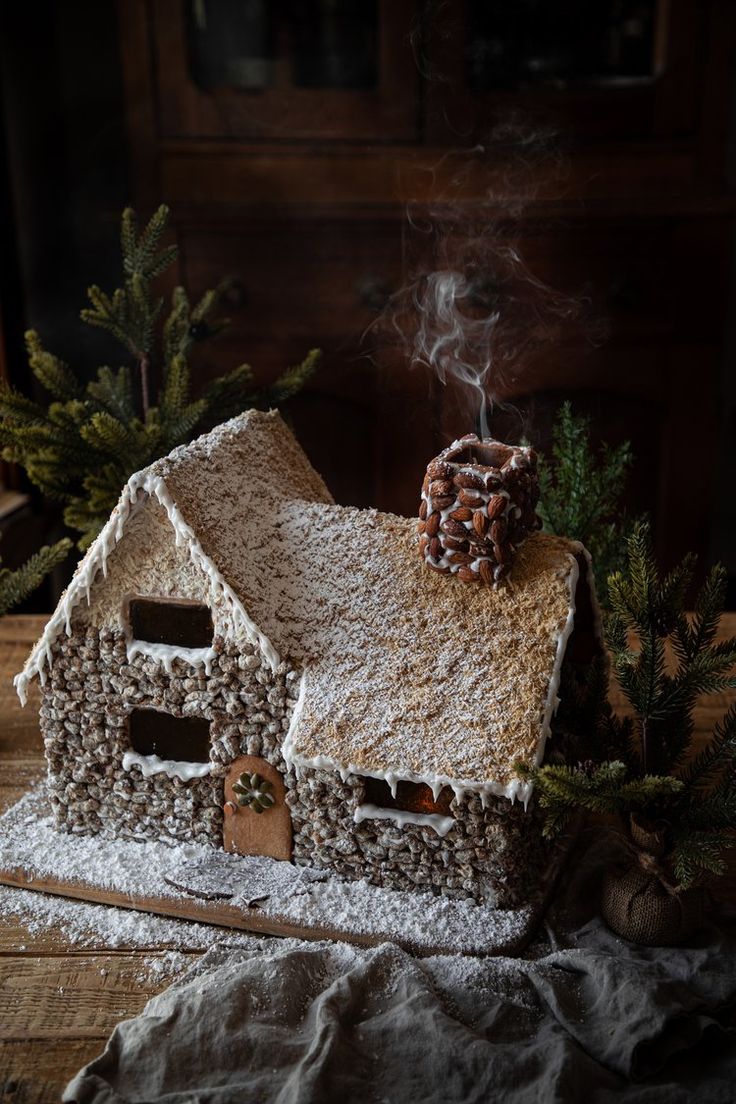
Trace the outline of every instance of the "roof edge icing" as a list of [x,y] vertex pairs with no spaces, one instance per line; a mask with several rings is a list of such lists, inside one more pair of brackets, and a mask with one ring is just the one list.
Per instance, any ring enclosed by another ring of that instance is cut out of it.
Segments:
[[45,685],[47,669],[51,666],[53,645],[63,631],[70,636],[72,613],[84,596],[90,604],[90,591],[99,572],[107,577],[107,559],[122,537],[128,520],[148,497],[155,498],[165,511],[174,531],[177,546],[185,545],[193,564],[202,570],[209,579],[214,591],[221,594],[234,631],[241,630],[250,642],[258,645],[273,671],[280,665],[280,656],[268,638],[258,628],[248,615],[239,599],[211,559],[207,556],[195,534],[184,518],[171,495],[162,476],[155,473],[156,464],[132,475],[125,486],[118,502],[109,519],[79,564],[68,587],[62,596],[41,637],[32,650],[23,669],[13,680],[21,703],[26,705],[28,684],[36,677]]

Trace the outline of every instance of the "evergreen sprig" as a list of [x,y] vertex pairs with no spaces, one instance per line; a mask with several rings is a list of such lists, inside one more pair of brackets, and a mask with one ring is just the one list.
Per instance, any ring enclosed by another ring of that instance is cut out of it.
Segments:
[[614,669],[634,716],[623,721],[615,717],[607,701],[594,716],[582,714],[589,727],[587,745],[592,759],[576,764],[550,762],[536,769],[517,766],[520,776],[534,781],[546,817],[545,832],[551,836],[561,831],[576,809],[638,816],[665,826],[672,870],[677,881],[686,888],[704,875],[724,872],[723,850],[734,843],[731,833],[736,826],[736,706],[732,706],[717,725],[707,746],[693,756],[693,712],[698,696],[736,686],[736,639],[716,640],[725,595],[726,573],[719,565],[710,571],[696,598],[692,615],[686,613],[686,603],[696,561],[690,556],[664,578],[657,569],[648,524],[638,523],[627,541],[626,570],[614,573],[609,580],[610,616],[605,629]]
[[66,558],[72,546],[72,542],[65,538],[52,545],[43,547],[19,568],[12,570],[0,566],[0,616],[4,615],[9,609],[19,604],[40,585],[44,578],[59,564]]
[[[36,402],[9,386],[0,383],[0,449],[3,457],[24,467],[31,482],[47,496],[63,504],[65,523],[80,532],[79,548],[86,548],[105,523],[130,475],[176,447],[246,409],[279,405],[296,395],[317,368],[321,353],[313,349],[301,364],[286,370],[271,386],[257,388],[250,366],[241,365],[211,381],[196,397],[192,392],[188,357],[196,344],[216,335],[227,323],[216,315],[226,284],[208,291],[194,304],[181,286],[174,289],[165,318],[163,298],[154,295],[153,283],[176,258],[176,247],[162,245],[168,218],[168,208],[161,206],[141,231],[130,208],[123,213],[121,227],[122,285],[109,295],[94,285],[88,291],[90,305],[81,312],[82,321],[108,332],[122,347],[129,360],[121,365],[99,367],[95,378],[84,383],[70,366],[44,348],[35,330],[26,335],[30,369],[49,396],[48,403]],[[161,382],[152,405],[151,391],[154,369]]]
[[604,443],[595,452],[590,439],[590,418],[574,414],[570,402],[565,402],[559,410],[554,423],[551,458],[539,455],[540,513],[545,531],[581,541],[591,553],[598,594],[605,597],[607,576],[619,566],[622,532],[622,512],[620,500],[633,459],[630,443],[626,442],[614,448]]

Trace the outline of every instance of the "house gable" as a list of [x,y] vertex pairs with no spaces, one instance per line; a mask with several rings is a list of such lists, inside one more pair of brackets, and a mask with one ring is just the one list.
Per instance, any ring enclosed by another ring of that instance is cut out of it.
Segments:
[[215,602],[217,595],[206,572],[193,561],[184,543],[177,544],[175,531],[164,508],[156,498],[147,495],[127,520],[121,539],[111,551],[106,561],[104,573],[100,571],[91,586],[89,603],[83,601],[74,608],[71,618],[72,628],[113,629],[131,635],[125,609],[131,596],[169,597],[200,603],[212,609],[216,633],[228,628],[227,619],[219,617]]

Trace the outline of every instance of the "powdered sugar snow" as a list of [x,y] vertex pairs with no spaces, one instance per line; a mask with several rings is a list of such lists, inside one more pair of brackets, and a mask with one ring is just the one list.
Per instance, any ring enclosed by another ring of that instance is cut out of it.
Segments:
[[[196,845],[112,839],[61,833],[54,829],[44,786],[40,786],[26,795],[0,819],[0,870],[23,871],[28,883],[45,879],[57,883],[76,883],[128,896],[140,908],[145,908],[147,898],[156,898],[159,912],[189,900],[201,920],[221,900],[240,911],[244,927],[255,903],[260,914],[304,928],[306,934],[336,934],[347,940],[393,940],[419,953],[512,954],[526,939],[534,923],[539,903],[519,910],[499,910],[470,901],[374,887],[363,881],[344,881],[334,875],[265,858],[233,855]],[[222,937],[222,931],[201,923],[163,919],[142,913],[85,904],[8,889],[2,892],[3,908],[22,916],[27,923],[57,924],[79,943],[103,939],[107,947],[170,945],[203,949]]]

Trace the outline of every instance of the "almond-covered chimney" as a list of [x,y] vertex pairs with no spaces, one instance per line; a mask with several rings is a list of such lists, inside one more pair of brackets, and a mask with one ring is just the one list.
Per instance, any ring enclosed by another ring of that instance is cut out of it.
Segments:
[[535,511],[539,496],[536,453],[530,448],[507,445],[489,438],[482,439],[470,434],[453,443],[428,464],[423,486],[419,514],[419,548],[427,566],[440,573],[455,574],[463,581],[495,585],[510,571],[516,548],[542,524]]

